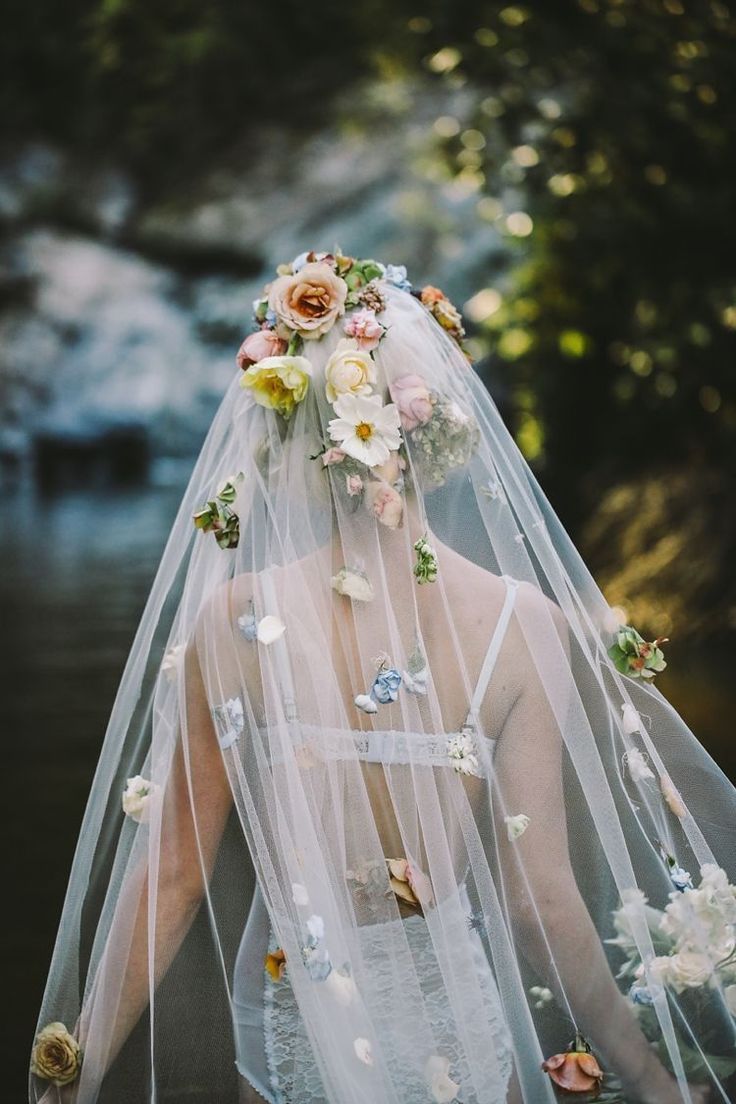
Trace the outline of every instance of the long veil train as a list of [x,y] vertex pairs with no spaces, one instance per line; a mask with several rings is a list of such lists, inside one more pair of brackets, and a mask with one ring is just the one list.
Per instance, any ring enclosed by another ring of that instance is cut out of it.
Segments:
[[242,345],[239,370],[211,426],[171,532],[114,706],[81,832],[32,1057],[30,1100],[226,1102],[252,1090],[278,1104],[553,1101],[560,1087],[592,1097],[602,1085],[616,1100],[701,1100],[699,1084],[724,1101],[734,1068],[736,997],[736,793],[653,683],[664,662],[663,641],[646,641],[609,608],[519,453],[462,350],[462,319],[437,288],[413,291],[403,268],[336,254],[304,254],[282,270],[255,306],[256,328]]

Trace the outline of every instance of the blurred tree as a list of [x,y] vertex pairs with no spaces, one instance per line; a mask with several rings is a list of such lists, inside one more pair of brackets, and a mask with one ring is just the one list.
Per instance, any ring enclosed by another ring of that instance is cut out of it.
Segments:
[[5,23],[12,28],[0,44],[0,98],[7,137],[52,139],[77,151],[124,164],[135,171],[140,184],[161,188],[201,168],[202,161],[243,140],[252,124],[272,121],[288,127],[313,126],[324,122],[333,96],[347,83],[366,73],[374,4],[347,5],[336,0],[323,0],[317,11],[297,0],[282,0],[277,6],[228,0],[71,0],[63,5],[47,0],[31,4],[11,0]]
[[[635,495],[606,501],[612,557],[617,557],[616,526],[621,534],[637,507],[636,487],[653,476],[680,469],[677,507],[658,506],[657,525],[677,527],[679,556],[696,563],[708,555],[727,570],[736,557],[732,511],[732,480],[736,465],[736,227],[731,212],[736,149],[731,137],[736,110],[735,19],[725,3],[672,0],[582,0],[566,3],[428,3],[407,24],[417,42],[417,57],[451,89],[467,89],[472,107],[461,116],[436,119],[437,142],[454,179],[477,196],[478,217],[491,220],[513,248],[468,308],[479,324],[480,348],[491,351],[516,405],[516,436],[530,461],[545,468],[545,483],[575,529],[611,484],[627,482]],[[720,607],[720,628],[736,628],[736,594],[698,596]],[[708,496],[709,525],[688,528],[685,502]],[[571,499],[565,489],[586,484],[590,493]]]

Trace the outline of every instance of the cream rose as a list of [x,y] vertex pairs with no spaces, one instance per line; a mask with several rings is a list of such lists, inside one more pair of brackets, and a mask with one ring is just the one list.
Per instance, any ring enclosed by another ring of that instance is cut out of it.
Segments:
[[157,796],[160,788],[143,777],[139,775],[127,779],[126,787],[122,796],[122,807],[124,813],[137,823],[148,823],[150,815],[150,804],[152,799]]
[[372,387],[376,380],[374,361],[367,351],[360,349],[356,341],[352,339],[342,339],[328,360],[325,369],[326,395],[329,402],[334,403],[339,396],[347,394],[358,395],[367,395],[371,393]]
[[305,339],[316,339],[328,332],[340,316],[344,314],[347,285],[328,264],[318,262],[306,264],[295,274],[281,276],[271,284],[268,294],[269,307],[275,312],[280,321],[290,329],[298,332]]
[[709,956],[699,952],[682,951],[671,956],[667,979],[678,993],[688,988],[699,988],[705,985],[711,977],[713,972],[713,965]]
[[78,1042],[68,1031],[62,1022],[51,1022],[37,1035],[31,1057],[31,1073],[58,1086],[69,1084],[77,1078],[81,1065],[81,1050]]

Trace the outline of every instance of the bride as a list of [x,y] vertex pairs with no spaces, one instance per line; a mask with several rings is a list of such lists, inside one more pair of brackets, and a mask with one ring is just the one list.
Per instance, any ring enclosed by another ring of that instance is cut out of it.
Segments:
[[536,1104],[565,1094],[658,1104],[727,1100],[736,1061],[736,888],[732,885],[736,802],[733,788],[652,683],[665,664],[662,640],[648,641],[607,606],[512,442],[462,350],[462,319],[438,288],[412,289],[404,268],[336,254],[305,253],[280,270],[254,307],[256,327],[238,351],[239,372],[210,429],[165,550],[116,700],[83,825],[31,1059],[30,1101],[307,1104]]

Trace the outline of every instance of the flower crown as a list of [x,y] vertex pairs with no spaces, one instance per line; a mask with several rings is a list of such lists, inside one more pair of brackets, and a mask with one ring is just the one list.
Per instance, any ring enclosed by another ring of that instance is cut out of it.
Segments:
[[[324,369],[325,396],[336,416],[328,422],[326,438],[311,459],[321,461],[336,491],[347,496],[353,509],[362,503],[381,524],[395,529],[402,521],[405,474],[409,466],[430,487],[443,485],[450,470],[465,465],[475,450],[479,436],[477,422],[452,399],[428,387],[423,377],[413,372],[388,381],[389,402],[373,391],[377,381],[374,353],[387,331],[379,317],[386,308],[386,285],[415,296],[442,329],[461,345],[464,334],[460,313],[439,289],[429,286],[414,292],[404,267],[344,256],[337,249],[334,254],[308,252],[277,268],[277,277],[253,303],[256,328],[242,343],[236,359],[243,372],[241,383],[253,403],[273,412],[287,423],[308,393],[312,382],[312,362],[302,354],[305,342],[320,340],[342,320],[344,335],[327,360]],[[235,503],[242,474],[227,477],[213,497],[194,516],[196,527],[213,532],[220,548],[238,547],[239,525]],[[431,555],[425,564],[422,549],[417,549],[420,582],[433,579]]]
[[[242,383],[256,403],[274,410],[288,420],[307,393],[312,373],[307,358],[299,355],[305,341],[320,340],[350,311],[350,316],[344,322],[345,340],[340,343],[342,353],[356,351],[371,355],[387,331],[378,316],[386,309],[385,285],[389,285],[416,297],[448,334],[462,346],[464,332],[461,315],[442,291],[429,285],[416,292],[408,280],[405,266],[385,264],[371,259],[358,259],[346,256],[336,249],[334,253],[304,252],[288,264],[278,265],[276,279],[265,287],[263,295],[253,302],[254,319],[257,329],[244,340],[237,354],[237,362],[244,371]],[[349,389],[364,396],[371,392],[370,380],[364,379]],[[339,396],[335,382],[328,379],[326,396],[333,404]]]

